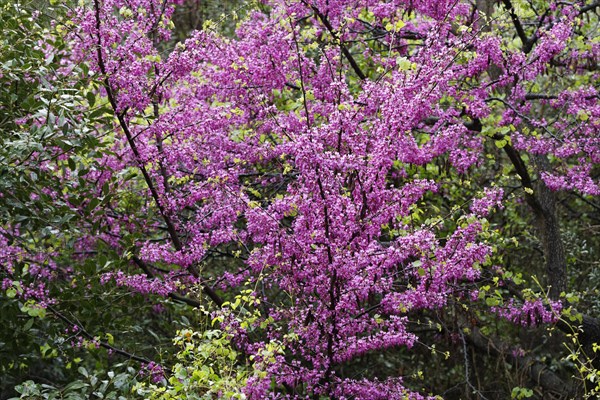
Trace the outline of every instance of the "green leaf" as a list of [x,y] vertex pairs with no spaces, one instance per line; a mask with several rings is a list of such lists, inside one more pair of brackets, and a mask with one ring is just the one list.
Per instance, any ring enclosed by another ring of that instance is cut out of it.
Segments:
[[486,300],[486,305],[490,307],[497,306],[500,304],[500,300],[494,297],[487,297]]
[[495,143],[496,147],[500,148],[500,149],[504,147],[508,144],[508,141],[505,139],[501,139],[499,140],[495,140]]
[[26,331],[30,330],[33,325],[34,321],[34,319],[32,318],[30,319],[29,319],[23,327],[23,330]]
[[582,110],[579,110],[577,114],[578,119],[584,122],[588,120],[589,120],[590,116],[589,115],[586,111]]
[[96,197],[91,199],[87,207],[86,206],[86,211],[89,213],[93,211],[101,202],[101,199],[100,199]]
[[78,372],[82,375],[87,378],[89,377],[89,374],[86,368],[82,366],[78,368]]
[[103,196],[107,196],[109,194],[110,188],[109,182],[105,182],[102,187],[102,192]]
[[[86,383],[81,381],[76,381],[67,385],[64,390],[65,392],[72,391],[84,388],[90,386]],[[80,374],[82,369],[86,372],[85,376],[87,377],[87,371],[82,367],[78,368]]]
[[94,107],[96,101],[96,97],[95,93],[91,92],[89,92],[86,94],[86,98],[89,104],[89,107],[92,108]]

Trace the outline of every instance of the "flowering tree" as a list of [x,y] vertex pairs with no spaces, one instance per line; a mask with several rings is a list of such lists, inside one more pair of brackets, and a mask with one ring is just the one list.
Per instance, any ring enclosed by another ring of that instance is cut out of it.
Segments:
[[[423,379],[423,365],[404,366],[412,353],[451,364],[446,373],[460,375],[459,389],[485,398],[491,387],[476,383],[472,351],[524,365],[531,377],[524,386],[537,387],[542,396],[572,396],[576,389],[521,348],[509,348],[504,338],[491,335],[500,320],[529,327],[552,323],[571,335],[581,326],[581,350],[573,358],[587,368],[600,328],[594,317],[575,313],[567,269],[568,253],[560,232],[560,192],[565,192],[598,210],[600,147],[597,61],[599,55],[597,1],[489,1],[262,1],[244,6],[233,36],[220,35],[218,24],[209,22],[182,41],[172,40],[173,14],[181,2],[162,0],[96,0],[70,9],[68,22],[59,26],[65,47],[43,47],[45,55],[60,54],[58,78],[88,75],[66,124],[84,123],[85,144],[51,143],[21,162],[57,181],[41,189],[46,201],[62,205],[69,233],[49,231],[49,242],[41,245],[23,221],[13,218],[2,228],[3,296],[21,301],[21,311],[35,317],[48,311],[65,324],[77,347],[102,347],[141,362],[157,386],[136,386],[137,393],[176,398],[186,395],[262,398],[420,398],[448,393]],[[166,298],[202,309],[211,326],[181,331],[175,343],[183,347],[172,375],[160,366],[162,360],[138,356],[114,346],[114,336],[96,336],[78,322],[60,299],[70,285],[74,291],[95,287]],[[518,223],[531,221],[542,255],[529,272],[510,265]],[[48,124],[52,113],[25,113],[17,123],[25,127]],[[535,393],[516,386],[512,397],[523,398]]]

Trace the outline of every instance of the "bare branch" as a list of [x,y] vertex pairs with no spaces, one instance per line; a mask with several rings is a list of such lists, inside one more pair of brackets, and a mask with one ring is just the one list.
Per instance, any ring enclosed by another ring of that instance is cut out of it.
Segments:
[[132,354],[124,350],[115,347],[111,345],[106,342],[100,340],[96,337],[90,333],[78,323],[76,323],[71,320],[62,313],[58,311],[55,307],[49,305],[47,308],[49,310],[57,317],[71,327],[77,327],[77,334],[85,337],[96,342],[99,346],[107,349],[115,353],[132,360],[148,364],[152,361],[143,357]]

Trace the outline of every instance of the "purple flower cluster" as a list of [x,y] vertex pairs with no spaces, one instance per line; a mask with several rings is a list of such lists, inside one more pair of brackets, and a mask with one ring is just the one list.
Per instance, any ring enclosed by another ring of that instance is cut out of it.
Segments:
[[502,306],[492,307],[493,311],[502,317],[516,324],[527,326],[536,326],[543,324],[556,323],[560,317],[562,307],[562,303],[558,301],[544,301],[540,299],[530,300],[523,302],[518,302],[513,299],[509,299],[509,301]]
[[148,376],[151,382],[158,383],[164,380],[166,375],[164,370],[161,365],[151,361],[151,362],[142,364],[139,373],[142,376]]

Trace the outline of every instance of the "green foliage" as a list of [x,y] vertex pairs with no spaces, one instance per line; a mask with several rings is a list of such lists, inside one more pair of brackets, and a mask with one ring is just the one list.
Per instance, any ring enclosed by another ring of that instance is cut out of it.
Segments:
[[218,396],[230,399],[241,399],[246,397],[242,392],[248,376],[248,370],[244,364],[237,361],[240,355],[234,348],[230,335],[218,329],[210,329],[203,332],[195,332],[191,330],[178,331],[174,343],[181,349],[177,354],[177,362],[172,369],[172,373],[166,386],[161,385],[140,383],[133,389],[136,394],[152,399],[212,399]]
[[[66,46],[64,35],[69,26],[65,21],[71,2],[19,1],[0,0],[0,183],[0,229],[18,226],[18,230],[0,231],[10,246],[17,247],[23,251],[10,273],[0,264],[0,285],[6,278],[12,283],[0,291],[0,399],[21,393],[22,398],[86,398],[98,390],[108,396],[111,391],[126,396],[128,392],[120,382],[125,380],[132,386],[136,363],[114,364],[120,359],[80,336],[44,304],[20,298],[27,285],[36,285],[40,278],[32,271],[36,266],[45,269],[52,275],[47,288],[49,297],[61,299],[53,307],[91,335],[111,345],[159,360],[164,348],[171,348],[170,338],[176,329],[186,327],[195,322],[193,315],[184,307],[165,300],[154,302],[142,296],[131,296],[128,290],[112,283],[100,284],[100,275],[113,269],[127,270],[129,261],[107,244],[93,253],[79,253],[77,242],[88,235],[103,232],[102,218],[108,204],[114,201],[116,210],[132,215],[142,208],[139,194],[129,186],[116,191],[117,182],[129,182],[135,189],[135,175],[128,170],[107,180],[101,188],[88,184],[90,174],[99,174],[108,169],[99,160],[102,155],[110,151],[110,136],[100,144],[97,130],[112,125],[105,102],[96,101],[97,86],[84,63],[66,71],[60,61]],[[134,235],[124,235],[123,246],[127,248],[138,239]],[[90,232],[80,232],[79,227],[89,225]],[[88,371],[85,380],[81,380],[81,371]],[[48,263],[52,253],[57,265]]]
[[[233,315],[237,307],[234,303],[212,321],[211,326],[201,331],[194,331],[190,329],[179,330],[173,342],[179,349],[176,357],[177,363],[172,367],[171,375],[166,386],[153,384],[140,383],[133,389],[137,394],[152,399],[212,399],[218,396],[234,399],[246,398],[242,391],[245,386],[250,370],[248,366],[232,341],[232,337],[226,330],[214,328],[218,324],[223,322],[226,317],[233,317],[239,322],[247,324],[247,319]],[[201,312],[208,320],[210,315],[208,311],[202,308]]]
[[573,333],[567,335],[567,340],[564,345],[568,352],[565,361],[571,364],[575,371],[574,376],[580,383],[583,387],[582,394],[583,399],[596,399],[600,393],[600,369],[595,361],[600,353],[600,346],[597,342],[585,347],[579,340],[579,335],[578,322],[571,319],[571,314],[565,319],[565,323],[569,324],[573,328]]
[[[184,329],[179,331],[173,341],[177,348],[176,361],[167,380],[159,384],[142,382],[138,383],[133,389],[136,394],[151,399],[162,400],[226,398],[231,399],[245,399],[244,389],[249,378],[262,378],[266,376],[265,369],[275,362],[275,357],[284,353],[284,344],[272,341],[264,344],[258,355],[247,358],[240,349],[241,344],[233,341],[231,326],[240,326],[250,335],[256,330],[265,328],[272,323],[272,318],[263,318],[258,308],[260,301],[252,294],[252,290],[247,289],[237,296],[233,302],[224,304],[222,309],[211,312],[203,307],[198,308],[199,313],[205,317],[206,323],[201,330]],[[290,333],[287,337],[292,341],[294,334]]]
[[518,400],[530,398],[532,397],[534,393],[533,390],[527,388],[519,387],[514,387],[511,392],[511,399],[518,399]]
[[[78,400],[88,398],[96,398],[110,400],[123,400],[131,398],[131,391],[137,380],[137,372],[131,367],[125,368],[125,372],[116,372],[111,370],[103,373],[91,372],[81,366],[78,370],[79,377],[71,382],[62,389],[50,384],[40,384],[30,380],[18,385],[15,389],[19,396],[10,400],[23,399],[28,399],[51,400],[55,399],[70,400]],[[115,365],[115,369],[122,369],[123,365]]]

